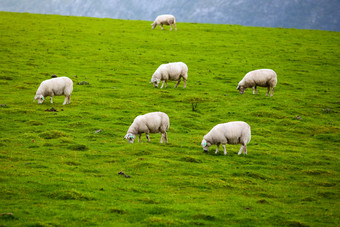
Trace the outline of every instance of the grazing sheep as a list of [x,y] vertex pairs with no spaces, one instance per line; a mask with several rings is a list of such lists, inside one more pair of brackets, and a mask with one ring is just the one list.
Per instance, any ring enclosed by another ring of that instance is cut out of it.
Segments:
[[175,31],[177,31],[176,22],[175,17],[172,15],[159,15],[151,25],[152,25],[152,29],[156,29],[154,28],[158,25],[160,26],[163,31],[164,29],[162,25],[170,25],[170,31],[171,31],[173,26],[175,27]]
[[216,144],[217,148],[215,153],[218,153],[219,149],[219,145],[222,144],[224,151],[224,155],[227,155],[225,144],[241,144],[241,147],[238,153],[239,156],[244,150],[244,154],[247,154],[247,145],[251,139],[251,130],[250,126],[246,123],[241,121],[230,122],[216,125],[209,133],[204,136],[201,144],[205,152],[208,152],[210,146]]
[[53,99],[52,101],[53,96],[58,96],[65,95],[65,99],[63,105],[71,103],[70,102],[70,96],[73,90],[73,82],[70,78],[66,77],[58,77],[52,79],[46,80],[41,83],[36,93],[35,97],[33,101],[38,100],[38,103],[41,104],[44,102],[46,97],[50,95],[50,99],[51,103],[53,103]]
[[188,76],[188,68],[186,64],[182,62],[174,62],[176,63],[172,63],[164,64],[160,65],[154,73],[151,79],[151,83],[153,83],[155,87],[158,87],[158,85],[162,80],[163,82],[161,88],[163,88],[164,82],[167,88],[167,80],[176,81],[178,81],[175,87],[176,89],[179,84],[181,80],[182,77],[184,81],[184,88],[186,88],[186,83]]
[[237,89],[239,90],[240,94],[243,94],[246,89],[252,87],[253,89],[253,94],[258,92],[257,90],[257,86],[264,87],[268,87],[267,93],[267,97],[271,89],[271,98],[273,95],[273,90],[277,83],[277,75],[273,70],[269,69],[258,69],[260,70],[255,70],[247,73],[244,77],[239,83]]
[[139,137],[138,143],[139,142],[141,141],[141,134],[145,132],[148,142],[150,142],[149,133],[157,133],[161,132],[161,138],[160,143],[162,143],[164,138],[166,144],[167,142],[167,132],[166,132],[169,128],[170,124],[168,115],[162,112],[152,112],[144,115],[140,115],[135,118],[132,124],[129,128],[126,135],[125,135],[124,139],[127,139],[129,143],[133,143],[135,138],[138,133]]

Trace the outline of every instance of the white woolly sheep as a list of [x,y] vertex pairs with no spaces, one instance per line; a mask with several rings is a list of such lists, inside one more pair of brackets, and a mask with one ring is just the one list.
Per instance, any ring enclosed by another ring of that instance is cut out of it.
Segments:
[[170,31],[171,31],[173,26],[175,27],[175,31],[177,31],[176,22],[175,17],[172,15],[159,15],[151,25],[152,25],[152,29],[156,29],[154,28],[158,25],[160,26],[163,31],[164,29],[162,25],[170,25]]
[[38,100],[38,103],[41,104],[44,102],[46,97],[50,95],[50,99],[51,103],[53,103],[53,99],[52,101],[53,96],[58,96],[65,95],[65,99],[63,105],[71,103],[70,102],[70,96],[73,90],[73,82],[70,78],[66,77],[58,77],[52,79],[46,80],[41,83],[36,93],[35,97],[33,101]]
[[216,126],[212,128],[210,132],[203,137],[201,144],[205,152],[208,152],[210,145],[217,145],[216,154],[219,150],[219,145],[222,144],[224,151],[224,155],[227,155],[225,144],[241,144],[241,147],[238,153],[239,156],[244,150],[244,154],[247,154],[247,145],[251,139],[251,130],[250,126],[246,123],[242,121],[233,121],[235,122],[230,122],[216,125]]
[[151,79],[151,84],[152,82],[156,88],[160,82],[161,81],[163,81],[161,88],[163,88],[164,82],[167,88],[167,80],[176,81],[178,81],[176,85],[175,86],[176,89],[177,87],[181,81],[181,78],[183,78],[184,84],[184,88],[186,88],[186,83],[188,76],[188,68],[186,64],[182,62],[174,62],[176,63],[172,63],[164,64],[160,65],[154,73]]
[[127,139],[129,143],[133,143],[136,136],[137,135],[139,135],[139,138],[138,142],[142,141],[141,140],[141,134],[145,132],[148,142],[150,142],[149,133],[157,133],[161,132],[161,138],[160,143],[162,143],[164,138],[166,144],[168,140],[167,137],[167,131],[169,128],[170,124],[168,115],[162,112],[152,112],[144,115],[140,115],[135,118],[132,124],[129,128],[126,135],[125,135],[124,139]]
[[273,95],[274,87],[276,86],[277,82],[277,75],[273,70],[269,69],[258,69],[260,70],[249,71],[239,83],[237,89],[239,90],[240,94],[243,94],[246,89],[252,87],[253,89],[253,94],[257,93],[257,86],[264,87],[268,87],[267,94],[268,97],[270,89],[271,91],[271,98]]

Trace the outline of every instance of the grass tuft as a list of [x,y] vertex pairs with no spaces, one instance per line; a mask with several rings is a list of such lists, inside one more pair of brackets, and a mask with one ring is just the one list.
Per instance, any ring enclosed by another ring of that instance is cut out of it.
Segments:
[[64,132],[56,130],[50,130],[52,131],[47,131],[40,134],[39,136],[45,139],[56,139],[61,137],[65,137],[67,136]]
[[80,151],[85,151],[89,149],[86,145],[80,144],[74,144],[69,146],[68,145],[68,149],[74,150],[77,151],[77,150]]
[[47,195],[49,198],[63,200],[78,200],[83,201],[94,200],[94,198],[87,195],[83,193],[79,192],[75,190],[68,190],[70,191],[60,190],[62,191],[58,191],[52,192]]

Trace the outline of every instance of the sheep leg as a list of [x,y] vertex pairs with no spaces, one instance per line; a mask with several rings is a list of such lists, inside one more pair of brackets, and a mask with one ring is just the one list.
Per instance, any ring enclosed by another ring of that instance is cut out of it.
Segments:
[[138,142],[142,141],[141,140],[141,134],[139,134],[139,137]]
[[164,30],[163,26],[162,25],[161,23],[160,25],[161,29]]
[[245,144],[244,146],[244,150],[243,148],[244,154],[247,154],[247,148]]
[[225,144],[222,144],[224,151],[224,155],[227,155],[226,147]]
[[184,87],[182,88],[186,88],[186,79],[182,79],[184,80]]
[[176,23],[174,23],[175,31],[177,31]]
[[239,156],[242,152],[243,149],[244,151],[244,146],[242,144],[241,147],[238,153]]
[[50,102],[53,103],[53,96],[50,96]]
[[181,76],[175,86],[176,89],[177,87],[181,81]]
[[167,88],[167,81],[165,81],[165,88]]
[[267,88],[267,92],[266,96],[268,96],[269,95],[270,87]]
[[219,144],[217,144],[217,146],[215,154],[217,154],[219,151]]
[[173,25],[171,23],[170,25],[170,31],[172,31],[172,29]]
[[273,95],[274,87],[271,88],[271,93],[270,97],[274,96]]
[[160,143],[163,143],[163,134],[162,132],[161,137]]
[[163,88],[165,81],[163,81],[161,88]]
[[150,142],[149,133],[146,133],[146,137],[148,142]]
[[253,88],[253,94],[258,94],[257,86],[255,85]]
[[68,97],[70,96],[65,96],[64,102],[63,105],[68,104]]
[[68,97],[68,104],[70,104],[70,94]]
[[164,135],[165,143],[169,142],[168,141],[167,136],[167,132],[165,132]]

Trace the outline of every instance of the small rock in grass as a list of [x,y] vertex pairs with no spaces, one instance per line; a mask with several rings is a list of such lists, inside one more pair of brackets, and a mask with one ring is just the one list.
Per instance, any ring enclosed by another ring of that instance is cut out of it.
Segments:
[[95,135],[96,134],[102,131],[102,129],[98,129],[100,130],[95,131]]
[[124,175],[124,172],[120,171],[122,172],[117,173],[120,175]]
[[89,85],[89,82],[83,81],[82,82],[78,82],[77,85]]
[[131,176],[127,175],[124,176],[127,178],[131,178]]
[[298,120],[299,120],[303,119],[299,116],[296,116],[297,121]]
[[327,109],[322,109],[323,112],[330,113],[331,111],[331,109],[329,108],[325,108]]

